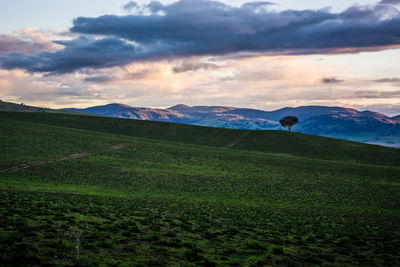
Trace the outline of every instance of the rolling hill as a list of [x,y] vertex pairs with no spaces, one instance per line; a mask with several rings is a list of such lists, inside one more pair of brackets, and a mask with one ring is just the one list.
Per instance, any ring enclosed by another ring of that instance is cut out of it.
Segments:
[[295,131],[310,134],[351,140],[360,142],[377,144],[387,146],[400,147],[400,123],[399,116],[395,117],[390,117],[376,112],[366,111],[358,111],[353,109],[338,107],[310,106],[306,106],[294,108],[285,108],[274,111],[269,111],[219,106],[196,106],[192,107],[182,104],[171,107],[167,109],[157,109],[134,107],[121,104],[111,104],[83,109],[66,109],[69,110],[111,117],[171,122],[190,124],[195,125],[237,129],[280,130],[279,120],[286,116],[295,116],[299,118],[300,123],[292,128]]
[[0,100],[0,111],[22,112],[39,112],[46,113],[44,112],[51,113],[59,113],[68,114],[83,115],[81,114],[89,115],[89,113],[83,113],[75,111],[63,110],[58,110],[41,107],[32,106],[23,104],[23,103],[18,104],[4,101]]
[[155,121],[170,122],[203,126],[236,129],[265,130],[283,130],[278,121],[282,117],[293,115],[300,119],[300,123],[294,126],[293,130],[297,132],[335,138],[399,148],[400,144],[400,116],[390,117],[376,112],[366,111],[361,112],[354,109],[336,107],[308,106],[293,108],[285,108],[274,111],[268,111],[220,106],[196,106],[192,107],[181,104],[165,109],[159,109],[136,107],[117,103],[83,109],[65,109],[57,110],[0,101],[0,111],[63,113],[70,114],[103,116],[108,117]]
[[[159,139],[182,143],[210,146],[224,147],[236,140],[249,131],[245,130],[229,129],[210,127],[203,127],[191,125],[141,120],[129,120],[113,118],[89,116],[71,116],[67,114],[1,112],[0,118],[28,122],[37,123],[60,127],[71,128],[100,132],[126,135],[143,138]],[[400,150],[380,146],[368,145],[354,142],[299,133],[289,133],[285,131],[267,131],[251,130],[234,148],[267,153],[284,153],[306,157],[316,157],[320,159],[352,161],[357,160],[361,163],[388,165],[394,165],[400,162]]]
[[253,131],[215,128],[171,123],[45,113],[0,112],[0,262],[7,265],[84,265],[153,266],[286,265],[369,266],[386,265],[395,266],[400,264],[398,250],[400,239],[399,167],[400,150],[298,133],[278,131]]

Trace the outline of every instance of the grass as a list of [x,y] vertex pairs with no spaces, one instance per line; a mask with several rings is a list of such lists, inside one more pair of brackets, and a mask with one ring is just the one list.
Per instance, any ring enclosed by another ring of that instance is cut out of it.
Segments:
[[65,110],[57,110],[46,108],[33,106],[29,106],[22,103],[18,104],[9,102],[1,101],[0,99],[0,111],[2,112],[6,111],[11,112],[30,112],[51,113],[58,113],[65,114],[80,115],[91,116],[89,115],[90,114],[73,111]]
[[[28,122],[60,127],[77,129],[135,137],[139,137],[184,143],[218,147],[224,147],[241,137],[248,130],[238,130],[196,126],[171,123],[144,121],[88,116],[73,116],[65,114],[0,112],[0,120],[7,120]],[[289,133],[282,131],[252,131],[246,136],[233,148],[253,151],[288,154],[303,157],[374,164],[396,166],[400,165],[400,155],[399,150],[375,145],[371,145],[298,133]]]
[[[240,131],[173,124],[54,114],[28,114],[0,112],[0,170],[20,164],[50,159],[81,152],[91,153],[87,157],[38,166],[12,173],[6,172],[0,173],[0,263],[13,264],[158,266],[163,265],[189,266],[193,265],[235,265],[239,266],[276,265],[376,266],[400,264],[400,201],[399,150],[306,135],[264,131],[253,131],[232,148],[224,147],[242,135]],[[120,150],[104,152],[105,148],[122,143],[130,145]]]

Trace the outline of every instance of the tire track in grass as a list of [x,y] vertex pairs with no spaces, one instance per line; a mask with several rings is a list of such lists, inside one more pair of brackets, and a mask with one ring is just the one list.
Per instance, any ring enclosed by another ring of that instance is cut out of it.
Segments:
[[0,171],[0,173],[7,172],[14,172],[22,170],[28,168],[36,166],[41,165],[49,164],[57,162],[79,158],[91,155],[95,153],[107,152],[120,149],[125,147],[129,145],[127,144],[119,144],[107,148],[103,150],[89,154],[91,153],[79,153],[73,154],[60,158],[53,159],[42,161],[31,163],[22,164],[20,165],[5,169]]
[[248,131],[244,133],[239,137],[231,143],[226,146],[227,147],[232,147],[234,146],[239,142],[246,136],[249,134],[250,134],[251,131]]

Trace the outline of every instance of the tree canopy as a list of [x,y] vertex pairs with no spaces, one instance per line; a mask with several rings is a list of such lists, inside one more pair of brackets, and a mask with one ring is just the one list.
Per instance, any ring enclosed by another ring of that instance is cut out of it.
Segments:
[[291,131],[291,127],[299,122],[299,119],[296,117],[292,116],[288,116],[283,118],[279,121],[282,127],[288,127],[289,132]]

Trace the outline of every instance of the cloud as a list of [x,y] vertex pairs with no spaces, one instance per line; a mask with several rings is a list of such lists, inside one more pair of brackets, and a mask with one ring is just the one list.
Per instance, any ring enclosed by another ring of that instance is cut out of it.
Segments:
[[327,84],[335,84],[343,82],[343,80],[338,79],[334,77],[325,77],[321,79],[322,83]]
[[[191,71],[174,74],[173,68],[180,65],[188,60],[166,60],[154,62],[142,62],[129,64],[123,67],[116,66],[112,68],[80,71],[72,74],[56,75],[44,77],[19,70],[0,70],[0,88],[2,99],[16,102],[42,106],[63,108],[72,106],[76,107],[91,106],[115,102],[119,102],[137,106],[167,107],[181,102],[190,105],[224,105],[255,108],[265,110],[272,110],[287,106],[320,105],[354,107],[354,105],[393,105],[393,114],[400,115],[400,90],[386,88],[381,90],[377,89],[376,84],[368,80],[364,76],[357,79],[362,85],[353,83],[354,79],[351,67],[333,69],[330,62],[312,60],[309,56],[294,56],[264,57],[225,60],[218,63],[219,68],[211,71]],[[327,86],[319,82],[322,77],[329,77],[333,72],[338,78],[345,77],[346,82],[332,86]],[[220,81],[217,77],[227,77],[230,73],[235,76],[233,81]],[[376,59],[376,54],[365,54],[368,63]],[[204,62],[202,58],[191,58],[189,62]],[[91,82],[84,79],[89,77],[93,78]],[[370,109],[383,112],[383,109]],[[375,66],[375,70],[379,71],[379,66]],[[109,81],[100,82],[101,79]],[[346,66],[350,63],[346,60]]]
[[86,82],[101,83],[105,83],[109,82],[114,81],[118,78],[117,77],[109,75],[100,75],[96,76],[93,76],[87,77],[83,80]]
[[[33,72],[47,72],[51,74],[69,73],[84,68],[105,68],[135,62],[212,55],[218,56],[241,53],[260,53],[278,55],[328,54],[337,53],[355,53],[363,51],[376,51],[400,46],[400,15],[398,10],[390,6],[378,5],[372,7],[354,6],[342,12],[334,13],[327,9],[313,10],[299,10],[269,11],[263,7],[271,5],[271,2],[252,2],[236,7],[219,2],[206,0],[182,0],[169,4],[153,1],[139,8],[148,10],[149,14],[145,13],[124,16],[108,15],[93,18],[81,17],[74,19],[71,33],[83,35],[77,39],[66,42],[56,42],[65,48],[57,52],[34,54],[26,52],[9,51],[0,54],[0,66],[7,69],[21,68]],[[136,8],[136,3],[128,2],[126,8]],[[101,39],[86,37],[91,35]]]
[[94,68],[92,69],[104,68],[127,64],[133,60],[136,50],[134,46],[116,38],[95,39],[90,37],[82,37],[68,41],[57,41],[56,43],[65,47],[65,48],[52,53],[48,52],[43,52],[36,55],[30,55],[20,52],[12,52],[4,54],[0,54],[0,66],[5,69],[16,69],[21,68],[31,72],[47,72],[51,74],[61,74],[70,73],[82,68]]
[[400,96],[400,92],[399,90],[395,91],[384,91],[371,90],[367,91],[364,91],[357,95],[357,97],[362,98],[369,98],[373,99],[378,98],[399,98]]
[[278,5],[276,3],[267,1],[259,1],[255,2],[248,2],[243,4],[242,7],[243,8],[260,9],[262,9],[268,6],[274,5]]
[[180,73],[190,71],[194,71],[202,69],[204,70],[209,69],[217,69],[218,67],[219,66],[213,63],[199,62],[186,62],[186,61],[181,64],[172,68],[175,73]]
[[169,5],[164,5],[158,2],[152,2],[149,6],[153,12],[164,11],[165,15],[159,15],[103,16],[95,18],[80,17],[74,20],[74,25],[70,30],[77,33],[110,35],[135,41],[155,50],[152,54],[156,56],[177,55],[175,56],[232,53],[246,51],[307,54],[312,53],[326,53],[348,49],[357,49],[396,45],[400,43],[400,16],[390,19],[382,19],[386,11],[390,11],[390,7],[372,8],[354,6],[340,13],[332,13],[326,10],[304,10],[300,11],[290,10],[279,12],[257,12],[247,7],[256,6],[262,2],[244,4],[239,9],[219,2],[207,1],[182,0]]
[[82,83],[71,75],[55,76],[47,77],[45,80],[38,76],[27,73],[20,70],[14,70],[10,71],[4,70],[0,70],[0,85],[2,98],[9,101],[29,103],[33,105],[46,106],[52,105],[54,102],[65,101],[65,100],[78,102],[90,99],[90,101],[95,101],[99,98],[102,98],[102,93],[89,87]]
[[35,43],[31,42],[32,41],[23,40],[17,37],[3,34],[0,34],[0,53],[3,52],[9,52],[18,51],[22,52],[37,51],[42,51],[49,47],[47,45]]
[[396,78],[382,78],[374,81],[377,83],[400,83],[400,78],[394,77]]
[[0,34],[0,53],[15,52],[36,53],[46,51],[53,51],[57,49],[57,45],[56,45],[49,40],[51,33],[47,32],[37,32],[32,29],[28,28],[23,28],[16,31],[12,34]]
[[383,4],[396,5],[400,4],[400,0],[382,0],[378,3],[380,4]]
[[151,66],[153,67],[141,68],[137,68],[133,71],[128,68],[114,68],[107,72],[103,72],[98,75],[90,76],[83,79],[85,82],[92,83],[96,83],[101,84],[113,82],[129,81],[150,80],[154,80],[158,79],[160,75],[164,71],[158,66]]
[[124,10],[129,11],[130,11],[138,6],[139,5],[135,2],[133,1],[129,1],[131,2],[126,3],[123,7]]

